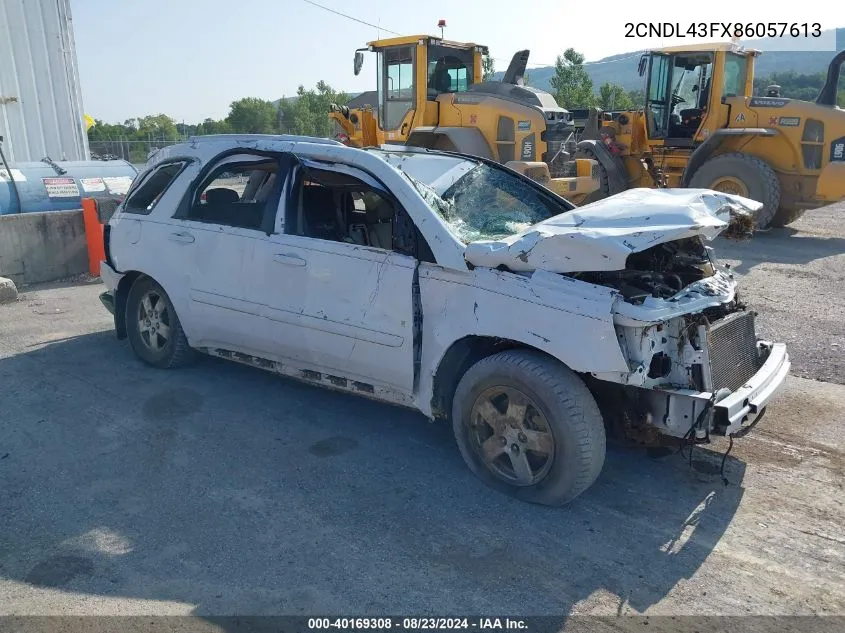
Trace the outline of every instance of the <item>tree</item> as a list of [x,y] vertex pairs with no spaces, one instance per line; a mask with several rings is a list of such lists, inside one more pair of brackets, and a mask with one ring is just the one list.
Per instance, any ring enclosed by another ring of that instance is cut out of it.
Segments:
[[550,85],[556,100],[561,106],[569,109],[590,107],[594,104],[593,83],[583,65],[585,58],[583,54],[577,52],[572,48],[568,48],[563,55],[557,57],[555,67],[555,74],[550,80]]
[[150,115],[135,119],[137,127],[137,132],[136,136],[138,140],[146,140],[171,141],[180,139],[180,136],[176,128],[175,121],[170,117],[164,114]]
[[[783,97],[814,102],[826,80],[826,72],[806,74],[798,73],[794,71],[782,71],[773,73],[764,77],[756,77],[754,81],[754,94],[759,95],[765,95],[765,88],[770,85],[777,85],[781,88],[780,92]],[[841,107],[845,107],[845,90],[839,90],[837,97],[837,104]]]
[[491,81],[495,72],[495,66],[494,59],[488,55],[484,55],[482,59],[482,81]]
[[216,121],[210,118],[206,118],[203,122],[197,125],[197,135],[225,134],[233,132],[229,122],[225,120]]
[[333,130],[333,125],[328,116],[331,104],[344,105],[349,101],[349,94],[335,91],[329,84],[321,80],[316,85],[315,89],[306,90],[303,86],[299,86],[296,97],[281,99],[277,116],[281,124],[281,130],[287,133],[323,137],[331,137]]
[[252,97],[246,97],[231,103],[229,114],[226,121],[234,133],[276,133],[278,129],[278,122],[277,107],[271,102],[263,99]]
[[645,107],[645,92],[642,90],[636,89],[638,90],[631,90],[627,93],[632,103],[633,108]]
[[631,110],[634,106],[633,100],[621,85],[607,82],[599,88],[598,105],[604,110]]

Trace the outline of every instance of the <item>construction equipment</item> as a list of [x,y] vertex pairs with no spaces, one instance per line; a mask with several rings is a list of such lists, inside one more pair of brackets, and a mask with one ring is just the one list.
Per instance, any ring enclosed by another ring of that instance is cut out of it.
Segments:
[[371,51],[377,54],[377,90],[371,102],[353,108],[333,105],[329,114],[338,126],[336,138],[347,144],[358,147],[398,144],[461,152],[495,160],[539,182],[577,205],[587,195],[599,190],[598,163],[592,159],[572,160],[575,144],[569,113],[558,105],[550,94],[524,84],[523,80],[529,54],[528,50],[517,52],[501,81],[482,81],[482,57],[488,54],[487,47],[471,43],[460,43],[426,35],[419,35],[373,41],[355,53],[354,73],[359,74],[363,64],[363,51]]
[[646,77],[646,105],[638,111],[606,113],[593,109],[577,147],[576,156],[595,159],[600,165],[601,186],[586,202],[634,187],[679,187],[704,188],[742,195],[765,203],[757,217],[758,229],[784,226],[800,217],[805,210],[845,199],[845,112],[835,106],[837,85],[845,51],[836,55],[830,64],[825,85],[814,103],[773,96],[753,96],[754,62],[760,51],[741,48],[736,42],[666,48],[646,52],[639,61],[639,74]]

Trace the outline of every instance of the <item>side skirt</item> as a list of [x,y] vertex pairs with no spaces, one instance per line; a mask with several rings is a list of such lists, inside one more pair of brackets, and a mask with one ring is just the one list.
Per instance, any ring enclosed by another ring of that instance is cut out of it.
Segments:
[[379,401],[410,408],[416,409],[412,400],[402,393],[385,387],[316,371],[298,366],[240,352],[217,348],[196,348],[199,352],[259,368],[266,371],[330,389],[355,394]]

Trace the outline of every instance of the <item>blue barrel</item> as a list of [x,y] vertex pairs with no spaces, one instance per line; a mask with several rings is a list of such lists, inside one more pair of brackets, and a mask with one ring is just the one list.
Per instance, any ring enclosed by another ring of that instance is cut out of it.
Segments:
[[80,209],[82,197],[98,198],[124,195],[138,172],[132,164],[122,160],[107,161],[87,161],[25,162],[8,165],[21,199],[16,196],[10,177],[4,166],[0,163],[0,214],[7,214]]

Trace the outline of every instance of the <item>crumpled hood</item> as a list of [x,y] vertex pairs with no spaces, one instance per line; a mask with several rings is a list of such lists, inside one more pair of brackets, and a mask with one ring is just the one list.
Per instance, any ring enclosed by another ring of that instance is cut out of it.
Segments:
[[753,216],[764,204],[743,197],[704,189],[654,189],[639,188],[632,189],[553,217],[505,239],[472,242],[466,248],[464,258],[473,265],[495,268],[503,265],[514,271],[545,270],[558,273],[623,270],[629,255],[662,243],[698,236],[710,241],[731,226],[741,234],[748,232],[753,225]]

